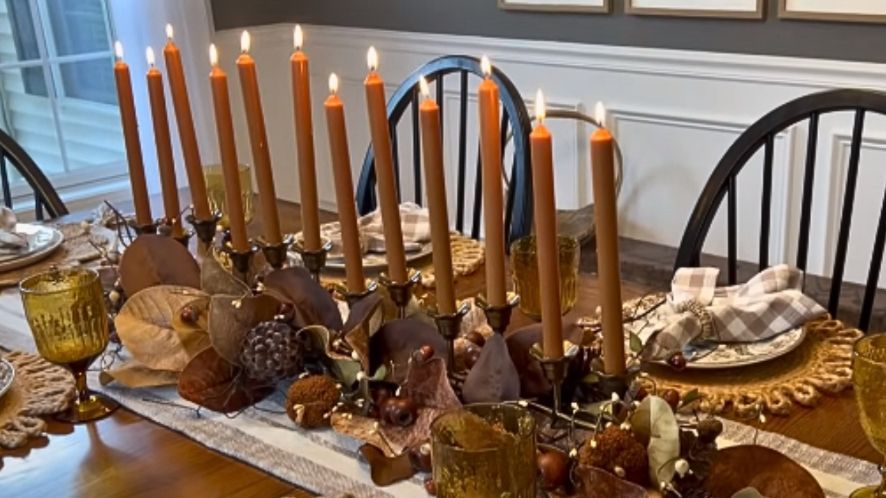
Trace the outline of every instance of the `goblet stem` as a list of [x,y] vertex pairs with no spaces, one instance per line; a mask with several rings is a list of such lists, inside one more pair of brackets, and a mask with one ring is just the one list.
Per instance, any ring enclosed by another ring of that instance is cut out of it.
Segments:
[[57,419],[74,424],[82,423],[97,420],[114,412],[119,406],[117,402],[99,394],[89,391],[87,383],[87,372],[89,365],[93,362],[94,356],[86,359],[73,362],[67,365],[75,380],[76,398],[68,410],[56,415]]

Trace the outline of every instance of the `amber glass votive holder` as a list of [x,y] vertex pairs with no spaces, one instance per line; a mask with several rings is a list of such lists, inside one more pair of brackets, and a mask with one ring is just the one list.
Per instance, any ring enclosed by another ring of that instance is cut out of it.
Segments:
[[512,498],[536,498],[536,421],[529,411],[516,405],[490,404],[476,404],[445,413],[437,418],[431,425],[433,475],[437,498],[498,498],[505,496]]
[[[520,296],[519,309],[526,315],[535,320],[541,320],[541,301],[536,238],[533,234],[516,240],[511,245],[511,269],[515,293]],[[558,236],[558,245],[560,280],[560,296],[561,314],[565,315],[575,307],[577,297],[578,275],[580,256],[580,244],[576,238],[565,236]]]
[[[209,205],[211,212],[219,212],[222,216],[218,223],[225,228],[229,228],[229,214],[227,206],[223,169],[220,163],[204,166],[204,177]],[[244,218],[247,224],[251,222],[254,216],[253,190],[251,172],[251,167],[245,163],[238,166]]]
[[90,391],[87,387],[86,373],[89,366],[103,352],[109,341],[108,317],[99,275],[93,270],[80,268],[61,270],[55,269],[26,278],[19,284],[25,313],[38,350],[42,357],[50,362],[64,366],[72,372],[76,382],[77,396],[72,405],[66,412],[56,415],[58,419],[71,423],[82,423],[104,417],[117,408],[117,402]]

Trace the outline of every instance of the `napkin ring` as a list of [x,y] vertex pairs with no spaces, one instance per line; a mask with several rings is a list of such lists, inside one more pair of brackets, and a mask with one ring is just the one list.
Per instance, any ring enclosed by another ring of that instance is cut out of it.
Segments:
[[695,299],[689,299],[675,304],[675,310],[680,313],[687,312],[694,316],[698,320],[701,327],[701,337],[705,339],[715,339],[716,334],[714,329],[712,316],[705,305]]

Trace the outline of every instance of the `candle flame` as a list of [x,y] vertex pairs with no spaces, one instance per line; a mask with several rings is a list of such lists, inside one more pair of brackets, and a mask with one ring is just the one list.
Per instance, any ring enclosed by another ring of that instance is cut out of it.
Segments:
[[124,56],[124,52],[122,43],[119,41],[115,41],[114,47],[115,55],[118,60],[122,60]]
[[430,97],[430,91],[428,83],[424,76],[420,76],[419,81],[420,92],[424,98],[429,99]]
[[304,37],[302,29],[300,25],[296,24],[293,35],[294,43],[294,47],[296,51],[300,51],[303,46]]
[[545,119],[546,115],[546,109],[544,97],[543,93],[541,89],[539,89],[536,96],[535,103],[535,114],[538,121],[540,123]]
[[597,102],[595,109],[595,119],[600,127],[605,127],[606,115],[606,110],[604,104],[601,102]]
[[167,23],[165,27],[165,30],[167,39],[171,41],[174,37],[174,31],[173,27],[171,23]]
[[370,46],[367,53],[367,63],[370,71],[374,71],[377,70],[379,63],[379,58],[378,53],[374,46]]
[[331,73],[329,77],[329,87],[330,93],[334,95],[337,93],[339,85],[339,81],[338,77],[335,73]]
[[242,53],[249,53],[251,46],[251,37],[248,31],[244,30],[241,35],[240,44]]
[[492,69],[490,59],[484,54],[481,58],[481,70],[485,78],[486,77],[491,77]]
[[209,48],[209,52],[210,62],[212,66],[217,66],[219,57],[217,48],[215,44],[211,44]]
[[153,48],[149,46],[146,50],[146,56],[147,62],[149,66],[154,66],[155,64],[155,56]]

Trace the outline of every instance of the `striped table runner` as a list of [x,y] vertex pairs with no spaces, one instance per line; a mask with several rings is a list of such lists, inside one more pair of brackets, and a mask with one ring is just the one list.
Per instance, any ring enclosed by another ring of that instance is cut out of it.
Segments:
[[[174,387],[135,390],[111,386],[100,387],[96,373],[91,373],[90,384],[137,414],[185,435],[214,450],[259,468],[283,480],[321,495],[336,496],[347,492],[359,497],[426,497],[421,478],[417,477],[385,488],[377,488],[371,481],[367,465],[358,458],[359,442],[330,431],[305,431],[295,427],[285,414],[283,407],[283,396],[280,392],[233,418],[203,410],[198,413],[195,405],[180,398]],[[760,431],[757,435],[757,443],[780,451],[802,464],[815,476],[830,498],[845,497],[860,485],[878,482],[879,473],[875,464],[819,449],[775,433]],[[16,288],[0,292],[0,345],[7,349],[35,351]],[[753,443],[754,428],[724,419],[724,435],[717,441],[724,446]]]

